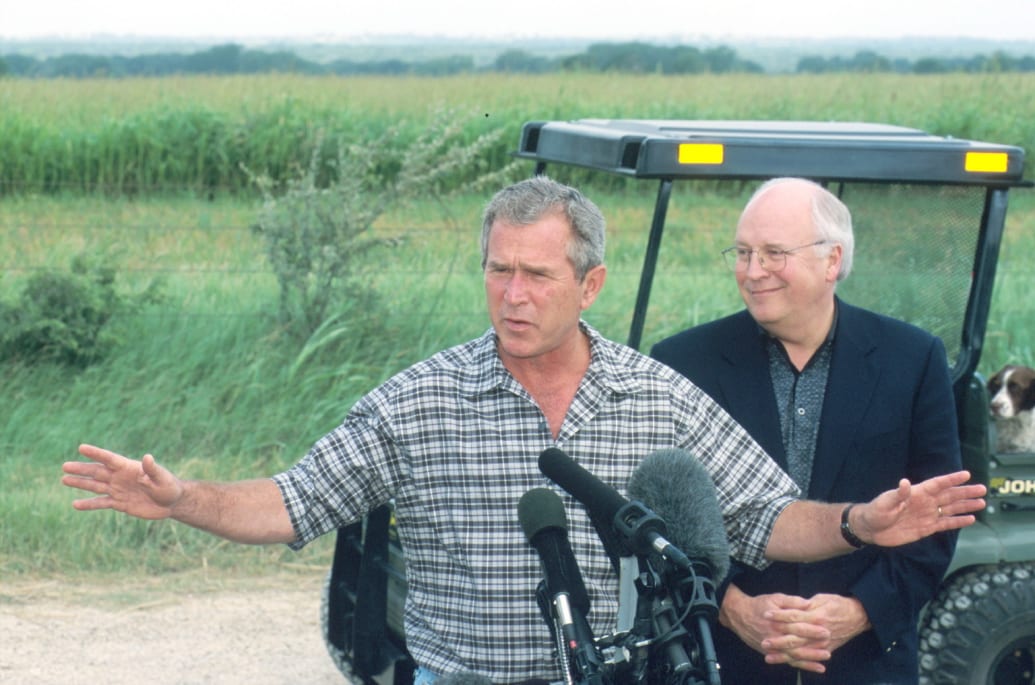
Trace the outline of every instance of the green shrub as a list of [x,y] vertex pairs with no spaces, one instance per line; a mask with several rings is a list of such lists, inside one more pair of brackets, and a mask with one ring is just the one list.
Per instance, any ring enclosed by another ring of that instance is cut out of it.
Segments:
[[491,171],[479,162],[485,150],[498,143],[502,130],[495,130],[465,143],[464,132],[469,120],[447,110],[435,115],[416,140],[402,141],[397,126],[364,141],[338,145],[336,152],[326,151],[322,135],[318,136],[307,167],[286,182],[284,191],[278,194],[275,181],[268,176],[248,173],[263,194],[264,202],[254,229],[265,241],[267,258],[280,286],[280,321],[291,330],[307,339],[335,317],[361,315],[369,322],[378,322],[376,294],[367,277],[379,262],[375,251],[399,245],[406,237],[377,235],[373,226],[387,209],[421,197],[440,201],[460,191],[479,191],[515,173],[515,164]]
[[119,342],[109,323],[116,314],[157,297],[158,287],[154,282],[143,294],[133,297],[120,294],[116,288],[116,267],[81,255],[74,258],[69,271],[42,271],[28,278],[18,298],[13,302],[0,302],[0,359],[32,363],[48,361],[77,366],[85,366],[97,361]]

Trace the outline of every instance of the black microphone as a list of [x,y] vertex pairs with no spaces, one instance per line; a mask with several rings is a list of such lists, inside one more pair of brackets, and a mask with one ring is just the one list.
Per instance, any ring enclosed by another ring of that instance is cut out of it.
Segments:
[[579,677],[579,682],[602,683],[602,664],[588,624],[589,598],[567,536],[567,520],[562,500],[556,493],[547,488],[537,488],[528,491],[521,497],[518,507],[519,520],[526,537],[539,554],[544,575],[546,590],[554,608],[553,614],[560,631],[566,658],[564,662],[565,668],[571,667]]
[[641,501],[667,523],[668,533],[674,544],[692,559],[704,561],[709,567],[713,578],[721,579],[725,577],[730,567],[728,540],[714,483],[704,467],[688,451],[677,449],[658,450],[647,456],[632,473],[627,487],[630,496]]
[[675,565],[687,571],[691,571],[691,562],[683,552],[666,539],[667,529],[665,521],[639,501],[629,501],[616,490],[599,479],[574,461],[560,449],[550,447],[541,453],[538,462],[540,471],[558,484],[585,506],[591,518],[610,522],[633,553],[644,555],[656,552]]
[[526,537],[539,554],[548,591],[551,597],[563,594],[567,595],[570,606],[588,616],[590,604],[582,577],[568,539],[567,520],[562,500],[555,492],[546,488],[537,488],[525,492],[518,503],[518,517]]

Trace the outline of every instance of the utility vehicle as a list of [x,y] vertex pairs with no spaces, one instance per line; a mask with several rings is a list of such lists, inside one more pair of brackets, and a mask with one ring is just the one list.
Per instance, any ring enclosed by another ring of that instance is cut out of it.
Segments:
[[[884,124],[797,121],[583,120],[527,122],[515,155],[534,164],[533,174],[556,166],[657,184],[652,222],[644,233],[644,257],[627,343],[644,351],[657,339],[695,323],[687,306],[677,311],[649,312],[651,293],[680,292],[691,301],[698,273],[667,273],[663,236],[681,246],[714,242],[715,259],[731,237],[736,212],[724,227],[694,226],[694,218],[666,227],[670,201],[700,189],[719,197],[728,193],[731,211],[739,210],[754,184],[775,176],[801,176],[821,182],[841,197],[852,210],[859,256],[852,276],[839,286],[839,294],[850,302],[912,322],[942,337],[954,385],[964,466],[989,488],[988,504],[975,525],[962,530],[951,566],[921,620],[921,683],[1035,683],[1035,454],[997,454],[985,380],[978,372],[1010,191],[1032,185],[1023,179],[1024,151],[1018,147],[935,135],[916,129]],[[401,552],[393,533],[390,507],[386,506],[354,525],[339,529],[335,557],[324,594],[324,625],[328,650],[343,672],[362,682],[408,682],[412,668],[401,631],[405,581]],[[735,294],[731,274],[723,273],[724,287]],[[648,324],[648,312],[662,324]]]

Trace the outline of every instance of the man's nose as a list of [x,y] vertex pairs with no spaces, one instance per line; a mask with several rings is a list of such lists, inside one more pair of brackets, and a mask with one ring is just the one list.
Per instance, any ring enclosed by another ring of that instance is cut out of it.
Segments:
[[507,301],[512,303],[524,301],[527,297],[527,285],[525,277],[519,271],[515,271],[509,278],[505,288],[504,295]]
[[763,277],[770,272],[763,267],[762,257],[758,251],[752,251],[748,253],[748,260],[744,271],[749,278],[756,278]]

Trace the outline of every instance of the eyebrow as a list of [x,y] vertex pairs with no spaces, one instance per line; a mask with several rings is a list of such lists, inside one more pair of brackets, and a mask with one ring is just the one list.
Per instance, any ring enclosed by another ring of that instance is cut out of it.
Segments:
[[745,242],[735,241],[734,246],[738,248],[761,249],[790,249],[779,243],[765,243],[759,246],[755,247]]
[[486,268],[505,269],[509,270],[516,269],[529,272],[547,274],[553,272],[549,266],[536,264],[523,261],[518,261],[516,267],[509,262],[503,262],[490,259],[486,261]]

